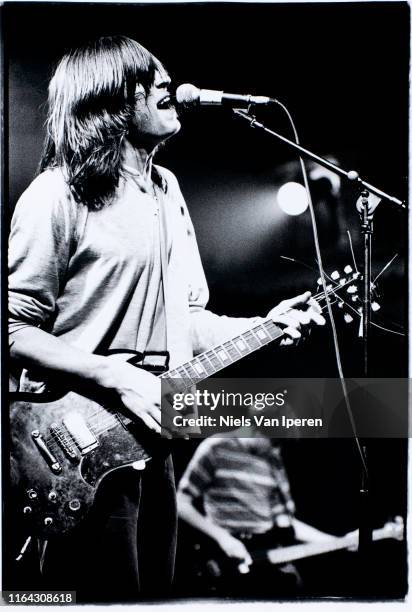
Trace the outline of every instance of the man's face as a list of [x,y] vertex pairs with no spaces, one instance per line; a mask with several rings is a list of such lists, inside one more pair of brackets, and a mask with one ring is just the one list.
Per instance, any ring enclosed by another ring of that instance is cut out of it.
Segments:
[[169,93],[170,77],[164,72],[156,71],[155,80],[147,96],[142,87],[138,86],[136,90],[135,123],[134,122],[135,133],[131,135],[135,145],[141,145],[149,148],[153,148],[179,131],[180,125],[175,108],[171,101]]

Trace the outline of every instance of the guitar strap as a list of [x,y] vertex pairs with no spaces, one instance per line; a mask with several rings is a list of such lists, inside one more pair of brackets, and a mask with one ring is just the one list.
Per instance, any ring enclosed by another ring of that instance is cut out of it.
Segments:
[[163,197],[163,190],[159,189],[157,191],[156,200],[158,204],[159,216],[159,240],[161,264],[161,288],[163,300],[163,315],[161,323],[162,329],[162,345],[161,350],[167,351],[168,342],[167,341],[168,300],[167,297],[168,291],[167,286],[168,272],[167,274],[168,262],[168,237],[167,222],[164,198]]

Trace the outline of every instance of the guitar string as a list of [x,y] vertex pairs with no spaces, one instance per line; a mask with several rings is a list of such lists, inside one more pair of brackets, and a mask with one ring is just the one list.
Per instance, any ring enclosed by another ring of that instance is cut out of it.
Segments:
[[[377,323],[373,321],[370,321],[371,325],[386,332],[405,337],[407,333],[397,331],[386,327]],[[341,301],[346,307],[359,317],[363,316],[361,313],[341,296],[340,295],[337,301]],[[394,260],[399,254],[395,254],[395,255],[385,266],[374,280],[374,283],[377,279],[387,268]],[[341,285],[333,279],[325,272],[325,276],[331,281],[329,282],[335,283],[335,287],[345,286],[347,285]],[[400,325],[392,321],[391,322],[392,324],[397,326],[403,329]],[[322,297],[324,292],[319,292],[318,296]],[[353,278],[353,280],[357,280],[357,278]],[[316,294],[313,298],[317,298]],[[358,272],[355,273],[358,274]]]
[[[122,424],[119,415],[110,413],[108,409],[102,408],[91,415],[87,420],[87,424],[93,435],[98,436]],[[75,450],[79,446],[74,437],[70,434],[69,430],[65,431],[60,428],[51,432],[51,436],[44,439],[44,442],[49,444],[49,449],[61,449],[62,445],[66,445],[66,448],[71,451]],[[335,293],[335,289],[342,289],[354,280],[352,277],[343,284],[336,283],[336,285],[328,290],[328,294],[335,297],[334,303],[340,299]],[[321,292],[312,296],[318,303],[322,300],[326,300],[325,294]],[[261,326],[270,324],[271,320],[269,319],[260,325],[255,326],[252,330]],[[244,356],[239,352],[239,356],[235,358],[232,362],[233,363]],[[280,328],[278,338],[285,334]],[[264,346],[272,342],[272,337],[270,340],[261,345]],[[222,363],[222,367],[218,369],[226,368],[226,364]],[[259,349],[251,349],[249,354]],[[67,435],[72,439],[67,441]],[[217,347],[209,351],[215,351]],[[200,376],[198,381],[203,380]],[[321,307],[322,312],[325,309]],[[192,382],[195,384],[196,380]],[[75,446],[73,449],[73,442]]]
[[[392,320],[388,322],[397,327],[403,331],[397,331],[377,323],[371,320],[369,324],[388,333],[390,333],[404,337],[406,334],[402,325]],[[399,255],[397,252],[385,265],[382,269],[372,281],[372,287],[377,280],[388,268]],[[285,260],[297,263],[313,271],[316,269],[313,267],[297,259],[281,255],[280,257]],[[342,299],[343,303],[349,308],[353,310],[358,317],[362,315],[354,309],[349,303]],[[324,271],[324,275],[328,280],[336,285],[340,284],[330,277],[327,272]],[[353,252],[352,251],[352,256],[356,274],[360,274],[356,262]],[[351,245],[351,237],[348,231],[348,237]],[[352,280],[357,280],[354,276]]]

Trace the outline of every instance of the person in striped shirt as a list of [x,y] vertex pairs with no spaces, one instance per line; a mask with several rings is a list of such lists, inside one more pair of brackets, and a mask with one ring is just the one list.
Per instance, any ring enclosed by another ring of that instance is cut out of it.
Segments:
[[[297,588],[301,580],[291,563],[276,569],[268,564],[253,564],[250,550],[267,549],[297,540],[305,542],[317,542],[329,540],[333,537],[297,519],[289,482],[279,446],[253,428],[242,428],[235,431],[219,434],[203,440],[196,450],[180,481],[178,489],[178,511],[180,518],[210,538],[227,557],[235,561],[239,572],[249,575],[248,580],[235,580],[235,589],[239,594],[243,593],[242,586],[252,587],[255,594],[275,594]],[[233,585],[228,580],[226,586],[229,590]],[[276,575],[276,581],[267,579]],[[199,511],[200,501],[203,511]]]

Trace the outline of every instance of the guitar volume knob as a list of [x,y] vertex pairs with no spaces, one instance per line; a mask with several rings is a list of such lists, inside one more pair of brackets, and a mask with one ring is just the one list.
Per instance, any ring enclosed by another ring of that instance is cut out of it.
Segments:
[[46,517],[44,520],[44,524],[45,526],[49,526],[53,523],[53,519],[50,517]]
[[52,492],[51,490],[48,496],[48,499],[53,502],[56,501],[57,497],[57,495],[56,491],[52,490]]
[[72,499],[69,503],[69,507],[71,511],[76,512],[79,510],[80,510],[81,504],[79,499],[75,498],[76,499]]
[[27,492],[29,499],[33,499],[31,500],[37,499],[37,492],[33,489],[29,489]]
[[26,514],[30,514],[32,512],[32,508],[29,506],[25,506],[23,509],[23,513]]

